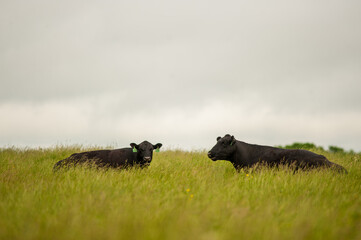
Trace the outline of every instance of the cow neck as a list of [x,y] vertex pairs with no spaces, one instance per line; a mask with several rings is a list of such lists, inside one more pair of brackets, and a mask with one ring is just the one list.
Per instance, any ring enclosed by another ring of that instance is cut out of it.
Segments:
[[137,163],[141,163],[142,161],[142,160],[139,153],[136,153],[136,159]]
[[233,163],[237,163],[238,149],[237,142],[236,144],[236,149],[230,157],[230,162]]
[[236,149],[232,155],[230,159],[232,163],[238,165],[242,165],[241,161],[242,159],[242,154],[240,145],[242,144],[241,142],[237,141],[236,144]]

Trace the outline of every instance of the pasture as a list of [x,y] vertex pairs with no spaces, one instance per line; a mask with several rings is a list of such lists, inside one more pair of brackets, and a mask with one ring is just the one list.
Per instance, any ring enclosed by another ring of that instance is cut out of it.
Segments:
[[154,153],[153,160],[148,169],[104,170],[76,167],[66,171],[52,172],[53,164],[73,153],[90,149],[76,146],[41,149],[26,149],[8,148],[0,149],[0,239],[143,239],[203,239],[208,240],[231,239],[361,239],[361,154],[349,153],[331,153],[314,148],[315,153],[324,154],[329,160],[345,167],[350,174],[340,174],[325,169],[294,173],[287,168],[275,169],[262,168],[255,171],[237,173],[229,162],[220,161],[214,162],[208,159],[206,151],[192,151],[170,150]]

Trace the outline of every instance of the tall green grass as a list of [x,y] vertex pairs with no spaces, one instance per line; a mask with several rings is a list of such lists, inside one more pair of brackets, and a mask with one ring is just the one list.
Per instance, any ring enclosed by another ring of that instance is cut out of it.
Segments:
[[82,151],[79,146],[32,150],[11,148],[0,149],[0,239],[187,239],[361,239],[361,154],[317,152],[348,169],[349,174],[339,174],[329,170],[314,170],[294,173],[287,169],[263,169],[247,173],[243,172],[237,173],[229,162],[220,161],[214,162],[207,158],[206,152],[198,151],[190,152],[175,150],[156,153],[149,169],[110,170],[101,170],[78,167],[53,173],[52,168],[54,163],[68,156],[72,153]]

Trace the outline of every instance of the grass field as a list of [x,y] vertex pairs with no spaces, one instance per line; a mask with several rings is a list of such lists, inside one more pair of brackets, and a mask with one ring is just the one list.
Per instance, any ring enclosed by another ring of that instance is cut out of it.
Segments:
[[294,173],[287,169],[262,169],[256,172],[236,173],[231,164],[223,161],[213,162],[206,157],[206,152],[166,151],[155,153],[151,166],[145,170],[135,169],[119,171],[115,170],[99,170],[79,167],[53,174],[52,169],[55,162],[83,149],[76,147],[56,147],[48,149],[18,149],[14,148],[0,149],[0,239],[176,239],[299,239],[361,239],[361,155],[350,153],[332,153],[316,150],[332,161],[342,165],[348,170],[349,174],[340,174],[327,170],[316,170]]

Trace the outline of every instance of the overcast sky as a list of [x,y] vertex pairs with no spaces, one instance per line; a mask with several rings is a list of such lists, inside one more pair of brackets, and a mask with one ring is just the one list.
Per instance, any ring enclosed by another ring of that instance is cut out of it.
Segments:
[[27,1],[13,0],[0,2],[0,146],[49,146],[74,144],[125,147],[130,143],[148,140],[154,143],[161,142],[166,148],[209,149],[216,143],[216,137],[230,133],[240,140],[251,143],[270,145],[283,145],[295,142],[310,142],[326,147],[332,144],[361,152],[361,0],[296,1],[276,0],[241,1],[237,0],[209,1],[203,0],[86,1],[74,0],[64,1],[37,0]]

